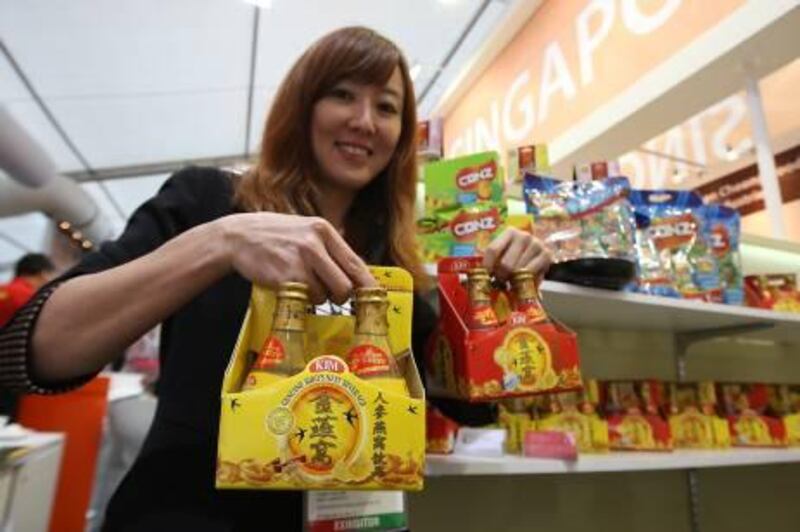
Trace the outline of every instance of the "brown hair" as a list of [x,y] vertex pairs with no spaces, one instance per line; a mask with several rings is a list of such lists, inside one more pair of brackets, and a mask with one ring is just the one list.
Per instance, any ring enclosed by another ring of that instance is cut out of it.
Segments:
[[417,179],[416,142],[416,109],[413,87],[406,60],[395,44],[372,30],[362,27],[347,27],[324,36],[309,48],[293,66],[276,93],[263,133],[260,157],[256,166],[244,176],[237,187],[235,198],[236,204],[248,211],[268,211],[306,215],[318,215],[319,211],[315,203],[316,191],[313,177],[316,172],[316,163],[311,146],[310,126],[314,104],[330,89],[345,78],[360,83],[385,84],[396,68],[400,68],[404,89],[404,99],[401,118],[402,130],[395,151],[386,168],[357,194],[348,214],[345,228],[348,242],[364,257],[372,245],[386,243],[380,257],[371,257],[372,262],[397,265],[411,272],[418,288],[427,288],[430,282],[423,269],[416,249],[414,215]]

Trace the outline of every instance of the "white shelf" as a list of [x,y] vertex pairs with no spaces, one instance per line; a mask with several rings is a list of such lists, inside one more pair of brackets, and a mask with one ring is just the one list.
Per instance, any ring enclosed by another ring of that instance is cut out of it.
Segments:
[[[643,294],[591,288],[553,281],[544,281],[541,287],[543,301],[548,312],[566,325],[573,328],[585,327],[617,330],[670,332],[678,334],[707,334],[711,337],[745,333],[748,337],[800,344],[800,315],[741,306],[718,304],[683,299],[660,297]],[[428,263],[426,269],[430,275],[436,275],[436,266]]]
[[739,334],[738,328],[761,327],[761,329],[745,333],[749,336],[770,340],[800,343],[800,314],[785,313],[747,307],[712,303],[582,287],[564,283],[545,281],[542,286],[543,301],[549,313],[571,327],[586,327],[624,330],[673,332],[683,334],[716,332],[721,336],[727,333]]
[[726,467],[800,462],[800,449],[763,449],[759,448],[747,449],[742,448],[725,450],[685,450],[661,453],[647,452],[616,452],[595,455],[583,454],[574,462],[552,459],[529,458],[511,455],[496,458],[447,455],[427,455],[426,474],[430,476],[479,475],[512,475],[625,472]]
[[10,448],[24,447],[35,448],[44,447],[63,440],[65,436],[61,433],[51,432],[39,432],[29,429],[22,428],[20,433],[15,431],[14,437],[9,437],[5,435],[9,433],[0,429],[0,449]]

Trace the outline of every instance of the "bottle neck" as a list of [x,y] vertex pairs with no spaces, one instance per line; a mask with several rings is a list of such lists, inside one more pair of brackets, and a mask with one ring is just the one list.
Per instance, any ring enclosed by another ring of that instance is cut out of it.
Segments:
[[491,301],[491,287],[488,279],[469,280],[469,299],[472,304],[489,304]]
[[278,331],[292,331],[301,332],[305,330],[306,312],[307,305],[305,301],[298,299],[278,299],[275,310],[272,329]]
[[356,335],[379,336],[386,336],[388,332],[388,321],[386,312],[389,303],[373,302],[375,303],[362,303],[358,304],[356,314],[356,324],[355,331]]
[[518,283],[514,283],[513,286],[517,301],[521,303],[536,303],[539,299],[538,291],[534,281],[532,280],[526,280]]

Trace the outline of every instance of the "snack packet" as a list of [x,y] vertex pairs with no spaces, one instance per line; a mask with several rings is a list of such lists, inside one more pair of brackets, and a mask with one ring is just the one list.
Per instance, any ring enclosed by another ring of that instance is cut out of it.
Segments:
[[748,306],[771,309],[778,311],[800,313],[800,294],[797,290],[797,274],[771,274],[767,275],[753,275],[745,277],[745,292]]
[[461,207],[482,202],[500,202],[503,197],[503,177],[497,154],[493,152],[485,152],[467,156],[430,163],[424,166],[425,198],[425,215],[432,215],[445,211],[451,211]]
[[421,254],[424,262],[436,262],[446,257],[482,255],[492,239],[499,235],[505,226],[506,206],[499,203],[479,203],[458,208],[421,219],[417,223],[417,237],[421,247]]
[[636,243],[638,274],[637,290],[647,294],[722,302],[722,296],[716,260],[710,247],[703,236],[705,219],[700,196],[693,191],[659,190],[632,190],[630,197],[634,209],[637,228]]
[[729,304],[740,305],[744,304],[744,296],[741,260],[739,250],[741,228],[740,215],[736,210],[717,204],[710,204],[702,208],[705,220],[703,231],[704,237],[711,248],[712,252],[716,259],[720,283],[723,293],[723,302]]
[[634,227],[632,212],[627,196],[631,188],[625,177],[614,177],[602,181],[580,182],[562,181],[533,174],[526,174],[523,192],[527,210],[534,218],[533,233],[547,244],[553,253],[554,263],[586,258],[613,258],[634,261],[633,245]]
[[506,211],[505,206],[500,203],[482,203],[461,207],[457,209],[440,213],[438,217],[442,220],[450,242],[450,256],[464,256],[481,255],[492,239],[497,234],[504,222]]

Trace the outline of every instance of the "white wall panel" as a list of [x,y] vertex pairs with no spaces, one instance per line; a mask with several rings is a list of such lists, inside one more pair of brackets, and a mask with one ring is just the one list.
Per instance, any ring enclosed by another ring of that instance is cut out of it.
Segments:
[[124,97],[104,99],[59,101],[52,104],[64,127],[94,168],[113,167],[182,159],[208,157],[242,152],[244,145],[244,119],[246,111],[246,93],[243,89],[226,92],[197,92],[178,95],[162,95],[146,97]]

